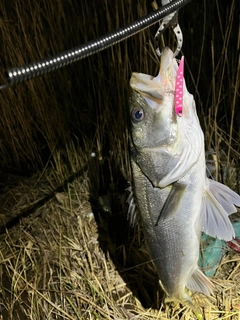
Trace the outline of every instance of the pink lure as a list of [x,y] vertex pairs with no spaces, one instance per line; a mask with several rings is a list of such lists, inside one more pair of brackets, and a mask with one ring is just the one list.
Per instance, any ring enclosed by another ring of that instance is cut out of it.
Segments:
[[184,57],[182,57],[178,68],[176,81],[175,90],[175,112],[180,116],[182,116],[183,100],[183,87],[184,69]]

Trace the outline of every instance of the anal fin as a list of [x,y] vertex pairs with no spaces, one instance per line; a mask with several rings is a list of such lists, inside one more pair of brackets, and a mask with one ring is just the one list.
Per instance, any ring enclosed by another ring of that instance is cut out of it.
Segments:
[[196,268],[194,272],[186,285],[189,290],[196,292],[194,291],[200,292],[204,294],[209,296],[210,295],[213,293],[213,285],[211,281],[207,278],[199,268]]

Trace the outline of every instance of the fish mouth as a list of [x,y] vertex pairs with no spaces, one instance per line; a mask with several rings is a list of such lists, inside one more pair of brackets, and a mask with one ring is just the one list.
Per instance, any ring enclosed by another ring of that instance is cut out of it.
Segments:
[[166,96],[173,97],[175,92],[175,84],[177,75],[178,65],[176,60],[173,55],[173,52],[166,46],[162,51],[161,55],[160,68],[159,74],[155,77],[146,74],[140,73],[133,73],[130,82],[130,86],[142,96],[147,101],[151,108],[155,110],[159,110],[159,107]]
[[175,88],[175,84],[177,75],[178,65],[176,60],[173,56],[173,53],[170,48],[166,47],[162,49],[161,58],[161,63],[160,67],[159,76],[161,83],[164,89],[164,93],[170,92],[174,92]]

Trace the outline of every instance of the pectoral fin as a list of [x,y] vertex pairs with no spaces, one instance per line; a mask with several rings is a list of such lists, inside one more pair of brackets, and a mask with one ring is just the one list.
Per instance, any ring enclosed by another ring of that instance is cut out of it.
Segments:
[[[181,179],[196,163],[199,159],[199,158],[201,151],[201,145],[202,141],[200,137],[195,138],[193,134],[192,133],[192,137],[188,137],[187,143],[183,144],[180,145],[181,149],[178,151],[179,153],[175,155],[173,154],[169,159],[167,166],[169,168],[169,172],[163,177],[161,179],[158,184],[159,185],[157,186],[162,188]],[[194,148],[191,146],[194,145]],[[195,141],[190,141],[193,140]]]
[[[227,195],[222,192],[224,189],[221,185],[220,189],[219,186],[211,182],[209,188],[205,193],[202,203],[201,221],[200,222],[202,231],[211,236],[228,241],[232,240],[235,234],[232,224],[228,217],[229,211],[232,212],[232,206],[230,193]],[[221,193],[217,194],[217,190],[221,190]],[[211,191],[214,187],[214,196]]]
[[172,188],[164,205],[159,215],[157,220],[156,225],[160,222],[158,221],[164,220],[170,217],[175,214],[178,210],[179,205],[181,204],[184,193],[186,189],[186,185],[178,183],[174,183],[176,184],[173,184]]
[[194,272],[186,285],[189,290],[196,292],[194,291],[200,292],[208,296],[212,294],[213,292],[212,290],[213,286],[212,282],[207,278],[199,268],[196,268]]

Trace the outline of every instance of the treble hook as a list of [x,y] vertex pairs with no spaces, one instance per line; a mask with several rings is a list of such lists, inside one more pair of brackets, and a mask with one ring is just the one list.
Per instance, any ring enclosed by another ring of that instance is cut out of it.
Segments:
[[[181,29],[178,23],[178,12],[173,12],[175,13],[170,14],[164,18],[163,18],[157,31],[154,38],[154,47],[156,52],[159,57],[161,54],[159,47],[159,37],[168,27],[171,28],[174,33],[176,37],[177,42],[177,46],[175,51],[173,55],[174,58],[178,55],[182,47],[183,41],[183,37]],[[162,0],[162,5],[165,5],[171,2],[171,0]],[[155,0],[152,4],[154,8],[155,9],[159,8],[158,7]]]

